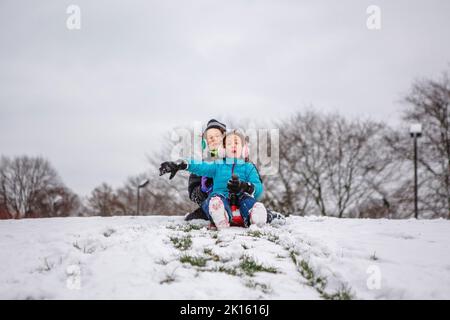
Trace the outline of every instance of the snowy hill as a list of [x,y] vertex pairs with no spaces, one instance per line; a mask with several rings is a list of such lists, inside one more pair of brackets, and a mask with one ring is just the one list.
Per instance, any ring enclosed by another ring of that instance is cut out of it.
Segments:
[[0,299],[102,299],[106,298],[145,299],[310,299],[334,298],[377,299],[437,298],[450,299],[450,221],[442,220],[426,221],[358,220],[312,217],[288,217],[286,224],[247,229],[235,228],[218,232],[207,230],[204,222],[185,223],[181,217],[149,216],[151,217],[64,218],[0,221]]

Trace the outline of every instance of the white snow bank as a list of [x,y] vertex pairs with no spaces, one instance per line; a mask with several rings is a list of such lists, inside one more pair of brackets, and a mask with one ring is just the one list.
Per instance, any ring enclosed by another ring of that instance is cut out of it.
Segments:
[[0,221],[0,299],[314,299],[351,296],[357,299],[450,299],[450,221],[442,220],[372,220],[289,217],[286,224],[247,229],[235,228],[218,232],[206,229],[207,222],[196,221],[188,225],[181,217],[150,216],[146,217],[110,217],[33,219]]

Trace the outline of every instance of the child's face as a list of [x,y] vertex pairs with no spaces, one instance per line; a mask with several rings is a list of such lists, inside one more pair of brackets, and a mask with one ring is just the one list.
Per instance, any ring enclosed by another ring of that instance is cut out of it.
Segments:
[[225,142],[225,146],[226,156],[229,158],[240,158],[242,154],[243,145],[242,144],[241,138],[237,135],[232,134],[232,135],[227,136]]
[[223,137],[222,133],[219,129],[213,128],[211,128],[206,131],[206,140],[209,150],[217,150],[222,142],[223,141]]

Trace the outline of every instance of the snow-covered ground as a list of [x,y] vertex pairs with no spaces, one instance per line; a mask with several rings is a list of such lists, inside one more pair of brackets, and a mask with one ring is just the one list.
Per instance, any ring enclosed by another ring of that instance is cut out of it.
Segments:
[[205,222],[185,223],[182,217],[149,216],[145,217],[118,217],[64,218],[0,221],[0,299],[262,299],[311,299],[334,298],[377,299],[450,299],[450,221],[442,220],[367,220],[312,217],[289,217],[284,225],[275,225],[262,228],[233,228],[219,232],[207,230]]

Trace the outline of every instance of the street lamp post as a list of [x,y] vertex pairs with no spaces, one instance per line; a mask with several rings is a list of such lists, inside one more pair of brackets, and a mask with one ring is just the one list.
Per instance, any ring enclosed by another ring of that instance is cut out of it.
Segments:
[[137,188],[137,209],[136,211],[138,216],[140,213],[140,189],[146,187],[148,185],[149,181],[150,180],[146,179],[139,184]]
[[410,128],[410,136],[413,138],[414,142],[414,201],[415,217],[417,220],[418,216],[418,184],[417,163],[417,139],[422,136],[422,125],[420,124],[412,124]]

